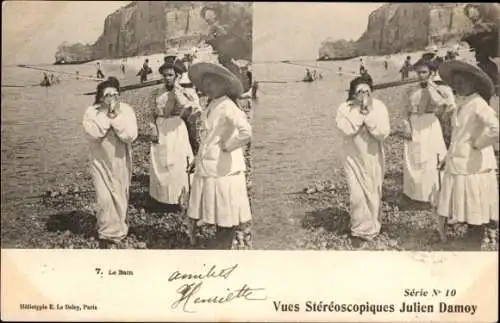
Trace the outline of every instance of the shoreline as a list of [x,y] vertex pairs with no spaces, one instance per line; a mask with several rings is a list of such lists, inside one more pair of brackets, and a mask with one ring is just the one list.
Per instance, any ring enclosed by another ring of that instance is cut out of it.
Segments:
[[[89,170],[86,166],[81,172],[73,174],[56,187],[46,187],[45,197],[34,199],[22,199],[18,201],[12,201],[11,210],[5,210],[2,205],[2,248],[42,248],[95,249],[99,247],[96,233],[95,196]],[[132,145],[133,174],[131,183],[128,213],[129,235],[119,246],[120,249],[181,249],[190,248],[188,234],[188,221],[182,209],[176,208],[159,210],[149,197],[149,168],[150,132],[147,109],[147,101],[152,90],[162,85],[128,91],[121,94],[121,101],[131,105],[135,110],[138,126],[138,137]],[[204,227],[198,233],[199,243],[197,248],[204,248],[215,232],[213,227]],[[248,165],[247,184],[252,182],[250,151],[245,150],[245,159]],[[249,187],[249,197],[251,202],[251,187]],[[15,207],[21,203],[23,207]]]
[[[88,170],[82,168],[82,172],[73,174],[64,180],[65,184],[50,189],[55,196],[50,198],[19,201],[20,207],[5,212],[2,205],[2,248],[50,248],[89,249],[98,248],[95,233],[94,193]],[[130,235],[123,244],[122,249],[183,249],[190,248],[185,218],[179,210],[164,210],[159,212],[150,205],[148,192],[149,170],[149,128],[146,119],[147,99],[155,86],[122,92],[121,100],[131,105],[136,111],[139,130],[139,137],[133,144],[133,175],[129,205],[129,215]],[[419,205],[407,205],[399,201],[402,190],[402,140],[390,136],[385,143],[387,170],[383,186],[383,228],[380,237],[365,245],[362,250],[450,251],[469,250],[470,246],[461,239],[467,229],[464,225],[458,225],[451,228],[451,242],[445,245],[432,241],[435,237],[434,220],[429,209]],[[295,224],[277,230],[272,237],[261,237],[267,239],[291,241],[285,237],[296,236],[296,245],[281,244],[277,249],[352,250],[348,236],[349,217],[347,185],[341,169],[337,169],[334,177],[310,184],[315,187],[309,192],[294,193],[293,202],[302,207],[306,212],[300,215],[300,228]],[[408,86],[400,86],[397,90],[385,89],[375,92],[375,97],[380,98],[388,105],[392,125],[396,124],[401,116],[398,109],[402,106],[401,94]],[[489,228],[486,233],[487,243],[483,245],[482,250],[498,250],[498,228]],[[213,228],[206,228],[200,234],[200,249],[213,236]],[[253,177],[250,160],[255,150],[245,153],[249,166],[249,196],[252,201],[252,185]],[[262,228],[258,223],[266,214],[254,214],[257,245]]]

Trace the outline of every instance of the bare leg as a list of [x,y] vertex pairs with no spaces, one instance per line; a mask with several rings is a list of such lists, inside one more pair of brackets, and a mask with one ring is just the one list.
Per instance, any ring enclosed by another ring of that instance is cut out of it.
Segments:
[[197,220],[193,219],[189,219],[189,233],[190,245],[192,246],[196,245],[197,241],[196,238],[197,224]]
[[468,231],[467,235],[471,242],[475,246],[481,246],[484,235],[484,225],[468,225]]
[[217,227],[217,230],[215,239],[212,244],[212,248],[210,249],[226,250],[230,250],[232,246],[234,232],[234,228]]
[[438,231],[440,236],[441,242],[447,242],[446,225],[446,219],[448,218],[436,214],[438,223],[437,226]]

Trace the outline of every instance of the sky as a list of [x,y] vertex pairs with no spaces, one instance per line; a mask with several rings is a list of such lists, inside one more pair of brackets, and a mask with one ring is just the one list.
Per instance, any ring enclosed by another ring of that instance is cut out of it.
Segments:
[[87,43],[94,43],[103,31],[106,16],[123,6],[127,5],[131,1],[3,1],[2,6],[2,64],[33,63],[51,63],[55,62],[54,55],[58,46],[65,41],[72,43],[80,42]]
[[318,50],[322,41],[329,37],[336,39],[357,40],[367,27],[369,14],[384,3],[277,3],[254,3],[254,50],[253,57],[255,61],[294,59],[299,60],[317,59],[318,55]]
[[[4,1],[2,5],[2,64],[37,63],[52,63],[58,45],[65,41],[72,42],[94,43],[102,32],[106,16],[123,6],[127,5],[130,1]],[[370,12],[383,4],[381,3],[254,3],[254,60],[315,59],[321,42],[328,37],[351,39],[357,39],[366,28]]]

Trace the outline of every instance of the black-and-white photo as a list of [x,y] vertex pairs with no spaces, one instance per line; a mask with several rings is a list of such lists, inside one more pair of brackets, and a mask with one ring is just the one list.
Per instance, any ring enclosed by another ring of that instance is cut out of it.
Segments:
[[500,147],[499,57],[500,4],[494,3],[244,2],[214,1],[7,1],[2,4],[1,195],[1,319],[7,321],[102,321],[355,322],[498,322],[499,165]]
[[[3,7],[2,96],[2,248],[297,250],[477,251],[498,249],[498,65],[498,4],[360,3],[276,3],[257,6],[249,2],[128,1],[124,2],[9,2]],[[33,19],[18,19],[23,13]]]
[[499,137],[498,104],[498,19],[500,11],[498,4],[360,3],[317,3],[305,4],[275,3],[254,9],[254,76],[259,85],[254,122],[254,158],[255,194],[253,198],[255,247],[266,249],[371,250],[432,251],[498,250],[498,143]]
[[[251,247],[251,210],[248,186],[251,182],[250,144],[252,136],[252,3],[141,1],[116,2],[10,2],[3,8],[3,42],[2,65],[2,248],[167,249],[179,248],[246,249]],[[33,26],[18,21],[21,14],[35,15],[29,21],[37,23],[36,11],[41,17],[50,12],[59,14],[48,24],[38,21],[43,27],[33,36]]]

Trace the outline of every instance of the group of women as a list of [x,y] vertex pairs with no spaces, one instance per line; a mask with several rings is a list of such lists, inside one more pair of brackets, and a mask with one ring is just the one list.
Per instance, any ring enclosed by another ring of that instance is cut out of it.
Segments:
[[[235,228],[249,223],[252,217],[247,192],[245,171],[246,167],[243,150],[251,139],[251,127],[245,114],[238,105],[244,89],[240,79],[232,72],[220,65],[209,63],[198,63],[191,66],[188,71],[180,60],[173,56],[167,58],[159,70],[164,79],[164,87],[153,90],[150,102],[152,138],[150,160],[150,195],[155,202],[166,209],[181,202],[183,197],[189,194],[187,214],[194,228],[202,224],[216,225],[217,232],[211,248],[218,249],[231,249]],[[92,175],[97,196],[97,217],[98,235],[102,248],[109,248],[117,244],[127,236],[128,230],[126,217],[132,170],[131,144],[137,137],[137,122],[133,108],[118,100],[120,85],[114,77],[98,85],[95,102],[85,113],[83,125],[91,146]],[[200,141],[195,154],[189,136],[191,122],[185,122],[193,118],[201,120]],[[195,88],[179,86],[179,81],[185,72]],[[208,97],[208,105],[202,108],[196,89]]]
[[[251,139],[251,127],[239,102],[245,90],[240,77],[221,65],[209,63],[194,63],[187,72],[185,66],[175,57],[167,58],[159,70],[164,79],[164,86],[153,91],[150,102],[152,138],[150,160],[150,196],[162,207],[179,204],[184,196],[189,192],[188,215],[194,227],[203,223],[217,226],[217,233],[212,248],[230,250],[236,226],[249,223],[252,217],[248,198],[245,173],[246,167],[243,150]],[[431,202],[438,216],[438,231],[442,241],[446,241],[446,223],[464,222],[470,225],[472,236],[481,238],[482,226],[493,220],[498,221],[498,185],[496,175],[497,166],[493,146],[499,139],[499,124],[495,111],[487,104],[495,90],[491,79],[478,67],[456,60],[446,61],[439,66],[439,74],[432,62],[422,60],[414,66],[421,83],[410,88],[405,109],[405,120],[399,133],[404,139],[404,195],[410,200],[426,203]],[[337,112],[336,123],[344,137],[345,171],[350,189],[351,238],[354,246],[377,237],[381,228],[380,217],[383,179],[385,171],[384,141],[391,133],[389,116],[385,103],[372,97],[373,85],[366,77],[358,77],[350,83],[348,100],[340,105]],[[116,79],[110,78],[98,85],[94,104],[85,113],[83,124],[90,141],[93,180],[97,194],[98,234],[103,247],[108,247],[121,241],[128,233],[126,217],[132,170],[131,143],[137,138],[137,123],[133,108],[118,100],[120,86]],[[189,136],[191,124],[188,120],[194,117],[201,121],[200,142],[194,151]],[[209,98],[207,106],[203,108],[195,89],[179,86],[179,80],[186,72],[194,87]],[[449,119],[452,126],[451,141],[447,148],[438,114]]]
[[[415,67],[420,83],[410,88],[410,92],[406,93],[407,101],[405,122],[396,133],[404,138],[404,195],[410,200],[429,203],[434,206],[439,219],[437,225],[440,238],[443,242],[447,240],[446,223],[469,223],[471,239],[481,242],[483,225],[498,220],[498,185],[496,175],[497,166],[493,145],[499,140],[499,122],[495,112],[488,102],[495,90],[492,80],[481,69],[461,61],[452,60],[441,63],[438,70],[430,60],[421,60]],[[351,82],[348,100],[340,105],[335,122],[344,136],[345,170],[350,190],[351,242],[358,247],[363,241],[370,240],[379,234],[382,191],[384,172],[384,141],[391,133],[388,113],[385,104],[372,97],[372,84],[359,76]],[[451,141],[448,148],[444,142],[442,127],[437,115],[448,118],[452,126]]]

